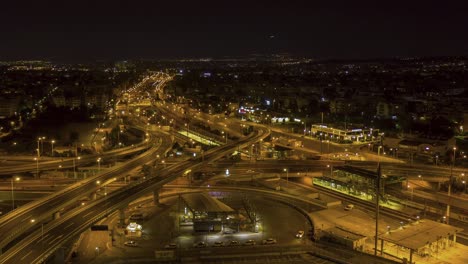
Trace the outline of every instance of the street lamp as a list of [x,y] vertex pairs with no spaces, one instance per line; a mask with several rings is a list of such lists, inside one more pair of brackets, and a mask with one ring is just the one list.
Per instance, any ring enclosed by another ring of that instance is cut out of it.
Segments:
[[[43,149],[44,151],[44,139],[45,141],[46,137],[38,137],[37,140],[37,150],[38,148],[37,156],[40,157],[42,153]],[[38,144],[41,143],[40,145]],[[42,147],[42,151],[41,150]]]
[[412,189],[411,187],[408,183],[407,188],[410,189],[411,189],[411,201],[413,201],[413,197],[414,187]]
[[225,142],[227,145],[227,136],[226,136],[224,131],[221,131],[223,139],[224,138],[225,138]]
[[100,171],[100,166],[101,158],[99,158],[97,159],[98,167],[98,174]]
[[54,146],[55,140],[52,140],[51,143],[51,156],[54,156]]
[[378,163],[380,163],[380,149],[384,147],[383,146],[379,146],[378,149]]
[[37,155],[39,159],[40,156],[40,143],[41,137],[39,137],[37,141]]
[[286,172],[287,186],[288,184],[289,169],[288,168],[284,168],[283,171]]
[[330,168],[330,177],[333,177],[333,165],[329,165],[328,163],[327,168]]
[[40,158],[36,157],[34,159],[36,162],[36,168],[37,178],[39,175],[39,159]]
[[453,168],[455,165],[455,157],[457,148],[454,145],[453,150],[453,158],[452,163],[450,169],[450,175],[448,189],[448,199],[446,212],[447,220],[446,219],[448,225],[449,223],[450,215],[450,211],[451,193],[451,189],[453,173]]
[[74,179],[78,178],[77,177],[76,174],[76,159],[80,160],[81,158],[79,155],[78,157],[74,157],[73,160],[73,165]]
[[12,196],[11,194],[12,198],[12,210],[16,209],[15,208],[14,193],[14,181],[19,181],[20,179],[19,177],[15,177],[13,178],[12,176],[11,181],[11,190]]

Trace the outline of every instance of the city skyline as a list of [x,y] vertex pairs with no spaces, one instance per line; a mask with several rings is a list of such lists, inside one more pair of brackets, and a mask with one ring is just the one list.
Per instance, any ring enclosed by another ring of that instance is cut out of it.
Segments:
[[425,56],[463,56],[468,54],[468,37],[461,33],[468,21],[465,15],[466,7],[461,3],[450,3],[444,6],[418,2],[406,3],[399,1],[386,4],[367,1],[352,4],[341,1],[324,2],[290,1],[286,3],[247,2],[243,1],[233,3],[206,1],[202,4],[189,2],[159,3],[140,1],[125,4],[108,2],[94,3],[87,1],[61,3],[52,1],[46,4],[33,2],[25,4],[7,3],[2,10],[0,31],[4,37],[0,47],[0,60],[44,59],[69,62],[132,59],[154,59],[238,56],[257,54],[287,53],[297,56],[305,56],[317,59],[362,59]]

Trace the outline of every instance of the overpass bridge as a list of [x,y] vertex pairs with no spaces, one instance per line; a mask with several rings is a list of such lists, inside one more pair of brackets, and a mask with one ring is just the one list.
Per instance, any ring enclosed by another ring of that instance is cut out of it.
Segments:
[[[144,194],[154,192],[157,201],[158,192],[154,190],[160,189],[163,185],[172,181],[180,175],[199,168],[204,165],[232,152],[239,147],[244,148],[255,142],[265,138],[269,135],[269,131],[260,130],[249,137],[241,140],[235,143],[231,143],[206,152],[203,159],[201,157],[172,165],[163,170],[157,175],[143,180],[115,191],[100,199],[96,200],[69,213],[43,226],[43,230],[47,232],[49,239],[54,239],[48,243],[47,247],[41,247],[42,234],[40,230],[33,233],[16,244],[0,256],[0,263],[6,263],[22,262],[33,263],[41,263],[63,245],[64,243],[85,230],[90,226],[107,215],[111,212],[124,208],[133,200]],[[37,227],[39,222],[31,213],[31,216],[22,220],[32,229]],[[96,189],[96,178],[84,183],[88,189]],[[71,201],[75,201],[79,196],[75,191],[71,196],[67,195]],[[145,155],[144,162],[138,162],[139,165],[152,160],[151,155]],[[56,211],[58,202],[51,203],[52,211]],[[10,241],[12,236],[1,236],[6,238]],[[41,214],[43,219],[46,216]],[[60,204],[60,209],[63,205],[64,204]],[[51,209],[46,211],[50,213]]]
[[[128,162],[114,167],[107,171],[88,178],[43,198],[29,203],[10,212],[0,217],[0,237],[3,237],[0,241],[0,249],[4,248],[11,242],[23,234],[35,228],[35,226],[29,221],[38,222],[49,219],[53,216],[58,217],[61,209],[69,206],[74,203],[76,199],[87,195],[95,191],[101,187],[96,182],[103,182],[116,177],[120,177],[122,173],[152,161],[158,152],[165,151],[171,147],[170,140],[158,138],[159,140],[157,143],[152,141],[150,147],[153,143],[157,145]],[[154,136],[152,140],[156,139]]]

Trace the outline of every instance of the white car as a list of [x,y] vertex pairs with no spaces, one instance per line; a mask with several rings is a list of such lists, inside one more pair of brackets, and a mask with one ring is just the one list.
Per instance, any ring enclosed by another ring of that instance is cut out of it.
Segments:
[[135,247],[139,245],[134,241],[127,241],[123,244],[126,246],[133,247]]
[[298,232],[297,230],[296,237],[297,238],[302,238],[304,235],[304,231],[300,230]]
[[344,209],[347,211],[349,211],[353,209],[354,207],[354,205],[353,204],[349,204],[347,205],[346,205]]
[[224,242],[221,241],[217,241],[211,246],[216,247],[223,247],[224,246]]
[[263,246],[264,245],[275,244],[277,243],[276,239],[270,238],[267,239],[262,241]]
[[202,241],[199,242],[194,244],[194,247],[197,248],[204,248],[208,245],[204,242]]
[[173,243],[167,245],[163,248],[168,249],[176,249],[177,248],[177,244]]
[[247,246],[252,246],[256,244],[257,243],[253,240],[249,240],[245,242],[244,245]]

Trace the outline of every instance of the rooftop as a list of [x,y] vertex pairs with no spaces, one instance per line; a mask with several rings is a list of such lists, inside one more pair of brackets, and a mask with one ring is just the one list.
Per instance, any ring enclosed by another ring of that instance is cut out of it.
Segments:
[[192,194],[186,194],[181,196],[185,203],[189,206],[191,210],[201,212],[235,212],[232,208],[225,204],[221,202],[217,199],[212,197],[207,193],[196,193]]
[[416,250],[425,246],[426,244],[434,242],[440,239],[440,238],[449,236],[462,231],[463,229],[445,224],[426,219],[424,219],[409,225],[404,226],[404,228],[398,228],[380,236],[381,239],[410,249]]

